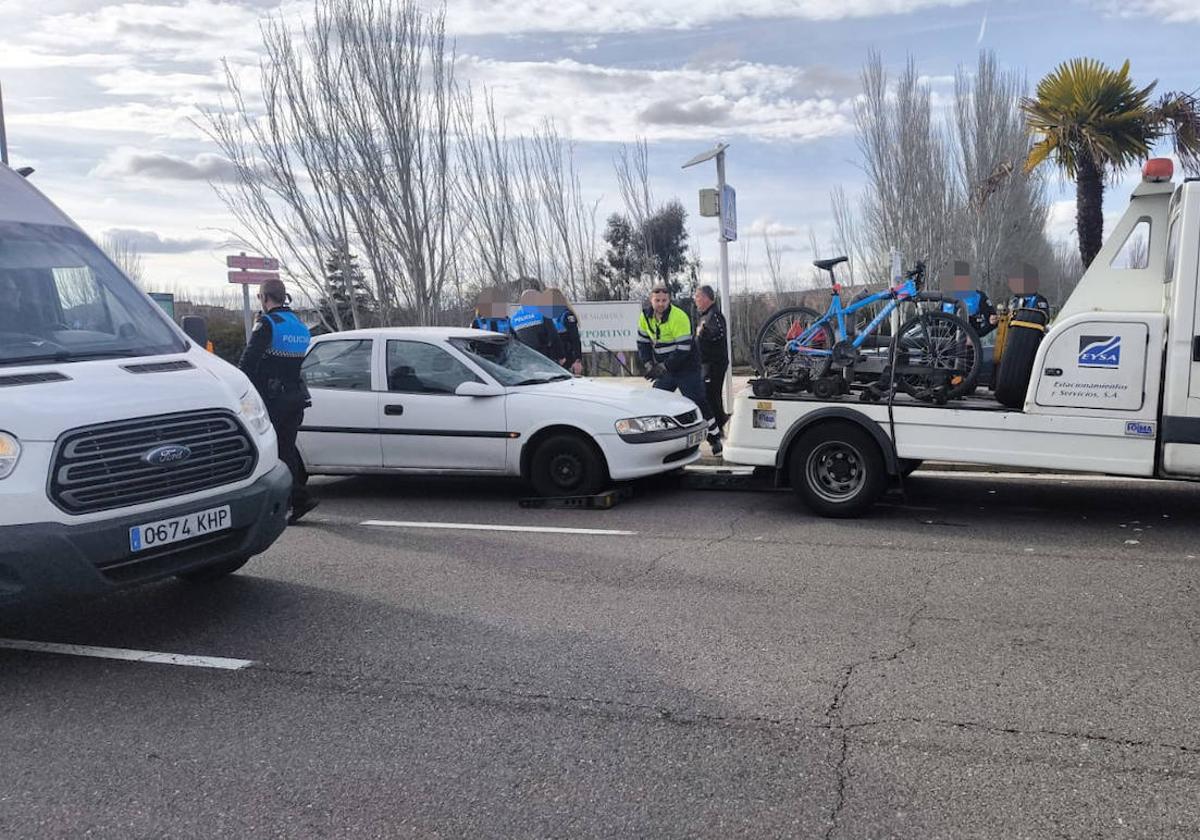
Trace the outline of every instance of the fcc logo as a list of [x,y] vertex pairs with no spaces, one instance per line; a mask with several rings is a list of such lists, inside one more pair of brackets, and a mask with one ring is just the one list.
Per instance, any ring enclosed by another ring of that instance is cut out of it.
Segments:
[[1081,368],[1103,368],[1114,369],[1119,367],[1120,361],[1121,340],[1120,336],[1082,336],[1079,341],[1079,350],[1078,363]]

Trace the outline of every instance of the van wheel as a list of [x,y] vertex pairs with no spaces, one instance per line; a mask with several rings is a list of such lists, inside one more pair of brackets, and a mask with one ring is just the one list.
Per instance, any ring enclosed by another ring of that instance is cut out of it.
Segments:
[[802,434],[790,455],[789,470],[792,487],[806,505],[816,513],[825,517],[846,518],[859,516],[874,504],[886,487],[887,477],[883,456],[877,443],[866,431],[852,423],[832,422],[822,424]]
[[1007,407],[1018,409],[1023,407],[1031,378],[1035,359],[1044,333],[1038,330],[1017,326],[1009,326],[1003,355],[996,376],[995,394],[997,401]]
[[225,577],[241,569],[251,558],[250,554],[233,558],[178,574],[178,578],[190,583],[209,583]]
[[578,435],[568,434],[556,434],[539,443],[531,459],[529,479],[536,493],[544,497],[583,496],[597,494],[602,487],[606,477],[603,459],[591,442]]

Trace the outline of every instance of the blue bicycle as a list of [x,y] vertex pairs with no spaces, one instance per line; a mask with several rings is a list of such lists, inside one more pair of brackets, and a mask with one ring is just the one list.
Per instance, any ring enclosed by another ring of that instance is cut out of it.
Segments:
[[[881,399],[889,393],[881,387],[893,381],[903,391],[924,401],[941,402],[972,393],[978,377],[982,352],[978,335],[965,319],[940,311],[920,310],[919,301],[941,301],[941,296],[921,293],[926,268],[920,262],[898,285],[876,293],[863,292],[846,306],[841,301],[841,289],[832,268],[848,260],[847,256],[812,263],[830,274],[833,299],[824,315],[806,307],[790,307],[777,312],[760,328],[754,347],[754,364],[768,390],[813,391],[817,396],[828,397],[849,392],[852,385],[867,380],[862,396],[864,400]],[[876,336],[877,330],[896,309],[907,303],[917,312],[901,325],[895,339],[895,371],[889,368],[892,361],[892,336]],[[884,304],[866,325],[857,329],[858,313],[878,304]]]

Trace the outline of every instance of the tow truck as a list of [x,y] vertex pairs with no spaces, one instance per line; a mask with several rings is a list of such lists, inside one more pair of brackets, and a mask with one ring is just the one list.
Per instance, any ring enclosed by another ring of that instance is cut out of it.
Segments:
[[[937,406],[896,395],[879,404],[792,394],[759,398],[747,387],[736,396],[724,461],[771,471],[776,484],[790,486],[815,513],[831,517],[855,517],[867,512],[889,486],[927,460],[982,465],[1192,481],[1200,479],[1200,194],[1200,178],[1174,183],[1171,159],[1149,159],[1125,213],[1037,346],[1022,407],[1008,408],[989,397],[974,396]],[[1140,257],[1130,264],[1131,250]]]

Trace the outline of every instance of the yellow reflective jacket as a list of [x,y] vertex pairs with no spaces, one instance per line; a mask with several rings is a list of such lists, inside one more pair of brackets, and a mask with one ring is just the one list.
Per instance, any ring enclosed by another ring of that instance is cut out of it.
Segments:
[[672,305],[664,312],[661,320],[655,317],[651,308],[644,309],[639,320],[637,343],[639,357],[646,366],[660,361],[673,373],[678,373],[699,364],[694,349],[691,322],[686,312]]

